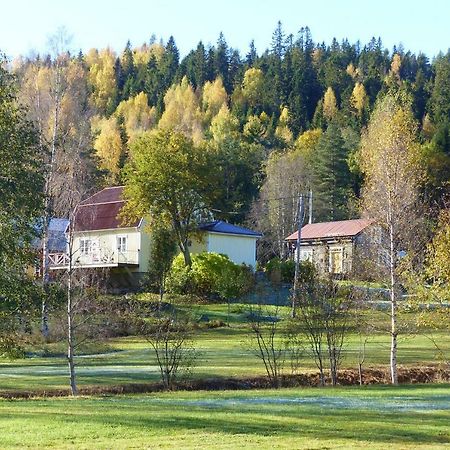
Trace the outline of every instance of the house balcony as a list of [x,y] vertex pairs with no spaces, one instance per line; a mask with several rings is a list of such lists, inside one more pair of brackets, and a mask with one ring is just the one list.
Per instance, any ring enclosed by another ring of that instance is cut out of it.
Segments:
[[[100,251],[83,254],[76,252],[72,255],[72,268],[103,268],[126,267],[139,267],[139,250],[135,251]],[[69,253],[49,253],[49,268],[52,270],[58,270],[67,269],[69,265]]]

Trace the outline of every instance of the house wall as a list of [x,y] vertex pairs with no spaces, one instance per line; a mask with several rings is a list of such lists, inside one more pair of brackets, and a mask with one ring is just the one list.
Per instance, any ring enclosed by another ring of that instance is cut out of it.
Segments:
[[248,236],[235,235],[220,233],[215,233],[209,232],[207,235],[207,252],[215,252],[225,254],[236,264],[245,264],[255,268],[256,264],[256,244],[257,238]]
[[208,237],[204,232],[203,234],[192,239],[189,249],[192,254],[196,254],[209,251],[208,250]]
[[304,243],[301,244],[301,252],[303,251],[312,252],[312,261],[321,273],[328,273],[330,270],[330,252],[334,249],[338,250],[342,249],[343,255],[342,273],[346,273],[350,272],[352,268],[353,244],[351,240],[347,240],[340,242],[328,242],[324,241]]
[[73,256],[74,262],[78,260],[83,264],[83,256],[80,251],[81,245],[81,240],[85,239],[89,239],[93,241],[98,241],[99,257],[99,261],[97,267],[108,266],[107,261],[110,257],[114,261],[116,261],[118,251],[117,248],[117,238],[120,236],[127,236],[127,255],[131,260],[136,262],[140,265],[128,268],[133,272],[144,272],[148,269],[149,249],[147,243],[149,236],[141,237],[141,232],[139,228],[121,228],[123,229],[104,230],[79,232],[74,233]]

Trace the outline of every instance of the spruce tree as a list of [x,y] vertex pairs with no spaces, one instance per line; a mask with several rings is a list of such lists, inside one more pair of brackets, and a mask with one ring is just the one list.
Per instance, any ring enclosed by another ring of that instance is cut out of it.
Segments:
[[348,202],[351,191],[352,183],[352,179],[347,162],[347,152],[344,140],[342,136],[341,131],[336,121],[333,121],[322,135],[318,144],[315,157],[313,160],[314,184],[313,188],[316,201],[315,200],[314,216],[316,221],[342,220],[348,218]]

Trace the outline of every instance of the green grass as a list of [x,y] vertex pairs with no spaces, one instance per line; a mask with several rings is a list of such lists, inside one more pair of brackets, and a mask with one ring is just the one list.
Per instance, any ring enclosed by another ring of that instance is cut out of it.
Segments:
[[[116,384],[156,381],[159,377],[153,354],[145,340],[129,337],[108,340],[107,346],[111,351],[99,353],[76,357],[78,380],[80,386]],[[195,377],[210,377],[231,376],[244,377],[264,374],[264,369],[261,363],[246,347],[247,332],[241,325],[214,329],[198,331],[195,345],[200,354],[193,372]],[[65,357],[43,357],[38,356],[20,360],[10,361],[0,358],[0,390],[27,390],[61,388],[67,388],[68,372]],[[421,335],[411,336],[406,335],[399,338],[398,361],[400,365],[425,365],[437,363],[436,350],[427,338]],[[376,334],[368,341],[366,366],[388,365],[389,360],[389,336],[385,334]],[[351,335],[345,345],[344,352],[343,367],[357,368],[359,338],[355,335]],[[436,335],[444,350],[450,353],[450,340],[444,332]],[[306,354],[301,363],[300,370],[315,370],[314,362]]]
[[39,399],[31,400],[0,401],[0,448],[7,448],[154,448],[221,448],[225,449],[244,448],[307,448],[311,449],[338,448],[399,449],[444,448],[450,444],[449,426],[450,422],[450,385],[417,386],[389,387],[260,390],[241,392],[180,392],[108,397]]

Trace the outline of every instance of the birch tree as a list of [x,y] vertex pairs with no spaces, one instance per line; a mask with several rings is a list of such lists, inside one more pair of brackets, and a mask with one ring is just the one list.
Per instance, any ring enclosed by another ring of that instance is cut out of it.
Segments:
[[377,104],[367,129],[362,138],[361,151],[361,166],[364,177],[364,185],[362,195],[362,208],[365,215],[375,220],[382,231],[379,244],[381,262],[387,270],[391,308],[391,346],[390,357],[391,379],[393,384],[398,384],[397,363],[397,343],[398,333],[397,314],[400,291],[399,269],[401,252],[410,250],[412,242],[417,238],[416,234],[419,221],[418,212],[418,191],[420,172],[417,156],[417,145],[415,141],[416,125],[411,112],[400,99],[388,94]]
[[[70,39],[64,29],[60,29],[48,40],[51,53],[49,66],[39,62],[31,63],[25,73],[22,81],[21,100],[28,109],[28,116],[37,125],[41,154],[45,156],[45,164],[44,207],[42,249],[43,254],[42,261],[42,282],[45,292],[49,281],[48,224],[52,215],[52,186],[55,175],[55,165],[61,129],[61,115],[64,97],[67,90],[67,69],[69,61],[67,49]],[[44,337],[48,338],[49,333],[48,320],[48,307],[45,294],[42,301],[41,316],[41,330]]]

